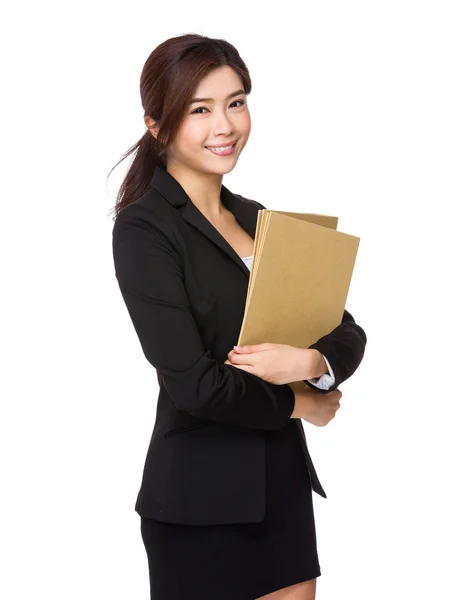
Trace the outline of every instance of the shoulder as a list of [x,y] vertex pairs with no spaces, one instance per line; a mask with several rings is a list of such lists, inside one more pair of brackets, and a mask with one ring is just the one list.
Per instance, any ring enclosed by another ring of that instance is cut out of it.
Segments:
[[132,227],[136,227],[148,230],[153,233],[164,234],[169,233],[172,225],[172,213],[173,209],[167,201],[154,189],[150,188],[145,193],[129,204],[120,210],[115,219],[112,231],[113,240],[117,239],[125,229]]
[[121,223],[130,220],[142,220],[154,222],[156,220],[166,220],[172,212],[172,208],[163,196],[153,188],[149,188],[146,192],[129,204],[121,209],[116,218],[114,223]]
[[176,210],[155,190],[151,188],[144,194],[120,210],[116,217],[112,230],[112,247],[115,262],[125,262],[125,257],[130,257],[133,265],[142,261],[145,257],[160,256],[162,260],[172,257],[179,261],[179,245],[176,239],[176,226],[174,221],[176,217],[171,213]]
[[254,199],[249,199],[239,194],[235,194],[235,196],[236,196],[243,201],[260,209],[266,209],[266,207],[257,201],[253,200]]

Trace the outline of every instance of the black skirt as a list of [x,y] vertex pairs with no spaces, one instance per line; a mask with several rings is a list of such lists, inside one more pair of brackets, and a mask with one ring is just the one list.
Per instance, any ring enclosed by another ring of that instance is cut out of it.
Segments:
[[266,431],[266,516],[262,522],[200,526],[167,523],[148,518],[141,517],[141,533],[148,559],[151,600],[251,600],[291,585],[321,576],[318,557],[311,485],[307,468],[298,437],[299,432],[291,419],[286,427],[278,431]]

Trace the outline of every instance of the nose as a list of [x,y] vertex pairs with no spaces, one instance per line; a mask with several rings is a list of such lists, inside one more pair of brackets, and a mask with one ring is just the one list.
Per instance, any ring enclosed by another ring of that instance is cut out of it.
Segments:
[[214,128],[214,136],[221,134],[230,135],[233,130],[233,126],[230,119],[228,115],[227,115],[222,111],[217,112],[219,113],[215,113],[213,130]]

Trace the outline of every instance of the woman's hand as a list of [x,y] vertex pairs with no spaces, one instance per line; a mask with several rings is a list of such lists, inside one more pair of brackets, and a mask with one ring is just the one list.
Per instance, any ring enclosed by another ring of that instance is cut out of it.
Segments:
[[301,380],[310,379],[314,377],[316,353],[321,354],[314,349],[304,349],[285,344],[263,343],[264,344],[248,345],[240,347],[236,346],[228,354],[228,359],[225,363],[249,372],[271,383],[279,385]]
[[342,396],[342,392],[338,389],[332,391],[325,394],[321,394],[306,386],[306,389],[296,388],[292,387],[295,393],[295,408],[290,418],[302,418],[312,424],[320,427],[325,426],[335,417],[337,411],[340,407],[340,400]]

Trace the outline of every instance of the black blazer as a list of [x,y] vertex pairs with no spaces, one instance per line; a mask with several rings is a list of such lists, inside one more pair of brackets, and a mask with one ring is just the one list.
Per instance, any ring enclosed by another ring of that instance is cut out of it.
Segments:
[[[286,427],[294,408],[294,392],[288,384],[275,385],[245,371],[224,363],[228,353],[236,343],[242,322],[250,271],[241,258],[191,200],[182,187],[164,168],[157,167],[147,192],[119,212],[113,227],[113,254],[116,276],[122,295],[146,358],[156,370],[159,385],[156,418],[144,466],[142,481],[134,509],[142,516],[175,523],[204,525],[261,521],[265,515],[265,432]],[[320,393],[332,391],[355,372],[364,354],[367,335],[346,310],[341,325],[309,347],[319,349],[327,358],[334,372],[335,384],[328,390],[323,390],[306,381]],[[254,239],[258,212],[266,207],[257,202],[232,193],[222,184],[221,200],[248,234]],[[309,454],[301,419],[293,419],[298,431],[314,492],[326,497]]]

